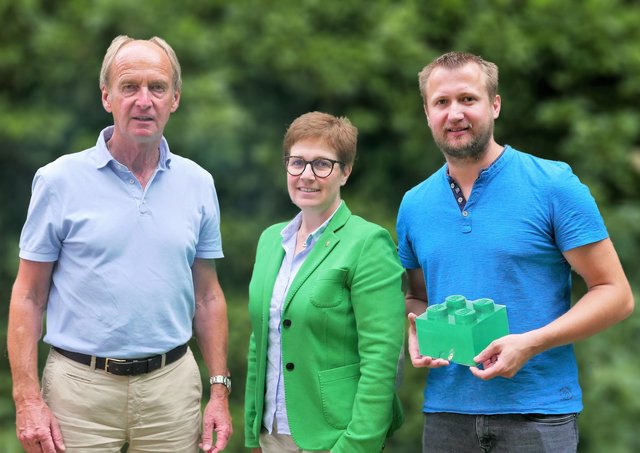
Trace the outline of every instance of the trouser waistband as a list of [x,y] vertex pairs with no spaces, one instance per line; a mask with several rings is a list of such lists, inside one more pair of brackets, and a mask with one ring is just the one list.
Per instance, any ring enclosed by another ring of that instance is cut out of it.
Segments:
[[[144,374],[154,371],[179,359],[187,352],[188,344],[184,344],[171,350],[164,354],[156,355],[150,357],[137,359],[123,359],[95,357],[95,368],[103,370],[111,374],[125,376],[132,376]],[[54,346],[55,351],[68,358],[84,365],[91,366],[92,360],[94,356],[65,350]]]

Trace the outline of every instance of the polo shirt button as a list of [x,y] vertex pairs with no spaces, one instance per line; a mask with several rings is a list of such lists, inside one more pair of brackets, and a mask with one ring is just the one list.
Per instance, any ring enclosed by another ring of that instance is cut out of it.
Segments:
[[469,215],[468,210],[467,212],[466,210],[462,212],[462,214],[465,218],[466,217]]
[[290,319],[285,319],[283,322],[283,326],[286,328],[290,327],[292,323]]
[[134,179],[130,179],[129,182],[130,184],[134,184],[135,183]]
[[292,371],[295,367],[293,363],[290,362],[286,364],[286,368],[288,371]]

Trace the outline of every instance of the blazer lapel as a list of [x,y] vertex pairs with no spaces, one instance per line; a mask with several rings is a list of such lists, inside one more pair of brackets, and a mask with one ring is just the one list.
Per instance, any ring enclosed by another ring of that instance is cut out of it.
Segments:
[[318,239],[309,255],[302,265],[288,291],[283,309],[285,311],[299,289],[312,274],[316,269],[329,255],[340,240],[339,235],[335,233],[343,226],[351,215],[350,211],[344,202],[343,202],[325,230]]

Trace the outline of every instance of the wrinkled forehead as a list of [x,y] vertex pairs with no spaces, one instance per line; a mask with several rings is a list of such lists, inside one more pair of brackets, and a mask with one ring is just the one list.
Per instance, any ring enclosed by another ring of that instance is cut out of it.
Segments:
[[112,75],[116,76],[123,72],[138,70],[150,70],[164,74],[170,78],[172,73],[169,58],[161,48],[152,42],[146,41],[133,41],[126,44],[120,48],[114,58],[111,69]]

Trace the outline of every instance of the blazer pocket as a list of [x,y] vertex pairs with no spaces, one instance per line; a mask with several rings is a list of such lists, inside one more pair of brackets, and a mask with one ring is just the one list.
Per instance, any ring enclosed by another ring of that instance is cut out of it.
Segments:
[[352,417],[353,406],[360,377],[360,369],[359,363],[349,365],[318,372],[322,402],[322,408],[324,417],[327,423],[333,427],[338,429],[342,429],[346,428]]
[[312,304],[317,307],[324,308],[335,307],[344,301],[347,297],[348,292],[345,283],[348,273],[347,269],[325,269],[316,271],[317,276],[314,281],[310,299]]

